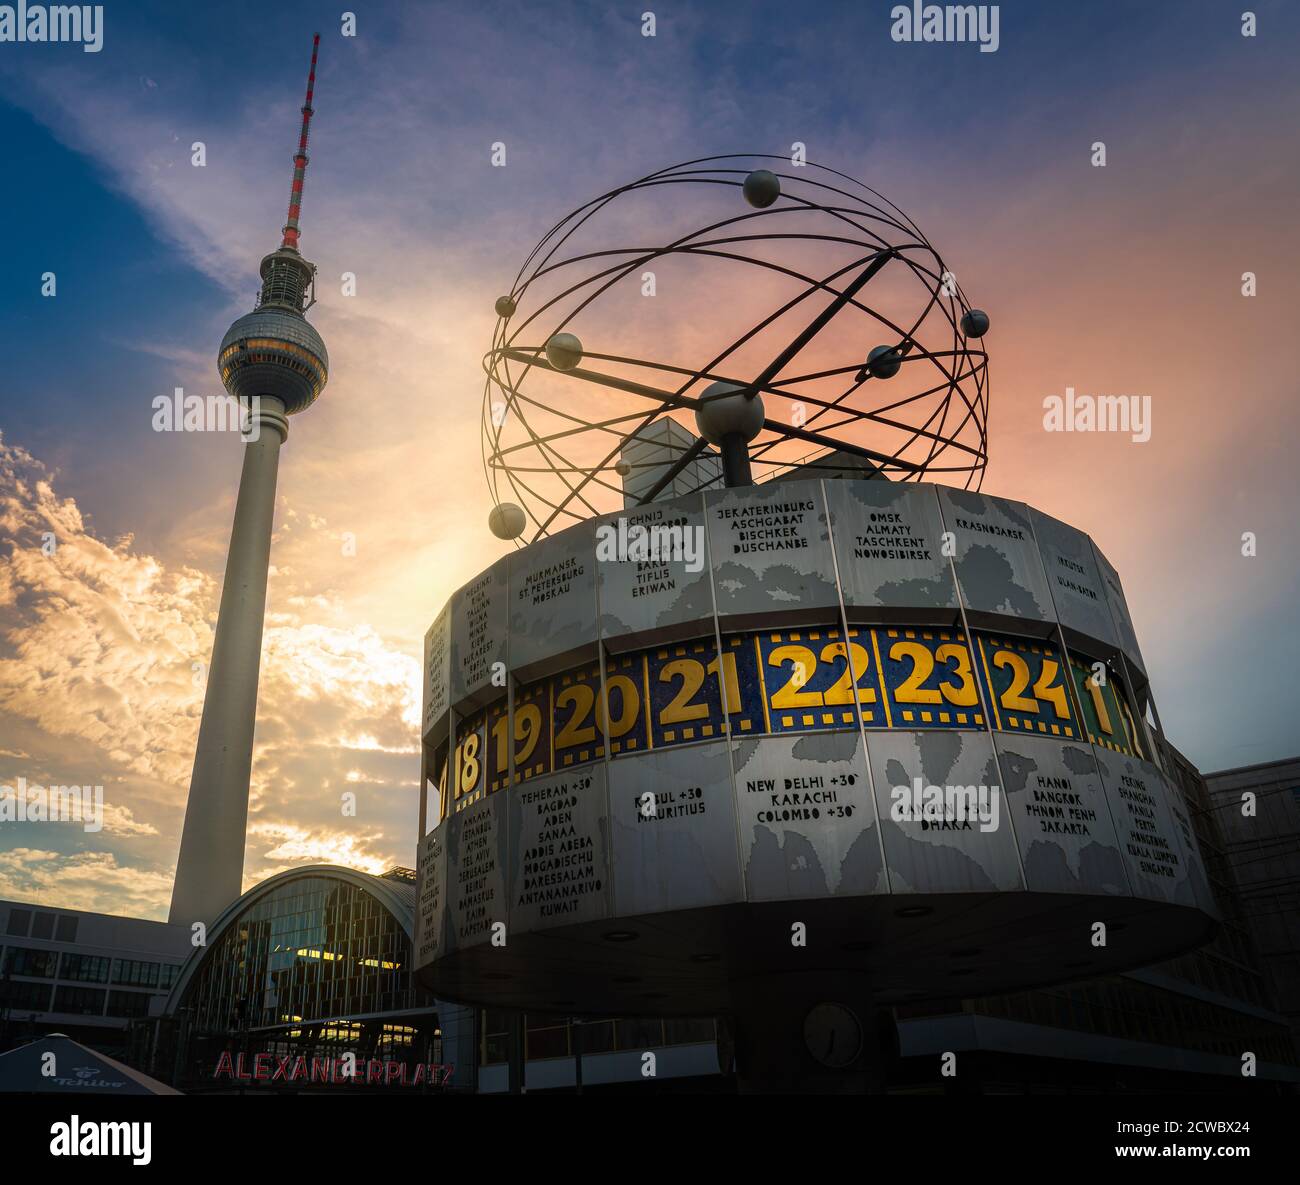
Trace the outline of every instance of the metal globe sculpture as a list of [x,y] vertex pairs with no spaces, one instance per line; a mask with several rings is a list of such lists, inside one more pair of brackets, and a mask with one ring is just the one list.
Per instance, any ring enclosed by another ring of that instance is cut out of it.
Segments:
[[[486,374],[482,427],[485,469],[495,503],[518,503],[528,520],[521,545],[601,513],[651,500],[664,468],[662,448],[678,448],[671,478],[697,490],[722,484],[718,464],[692,466],[692,459],[718,456],[697,422],[707,388],[721,382],[761,409],[761,423],[747,448],[754,481],[760,483],[798,467],[899,481],[928,476],[978,490],[987,460],[988,359],[979,339],[988,328],[988,316],[971,308],[959,282],[915,222],[875,190],[838,171],[810,163],[792,168],[786,158],[760,155],[717,156],[670,166],[590,199],[553,226],[539,241],[510,285],[510,314],[500,304]],[[655,459],[637,446],[653,433],[661,448]]]

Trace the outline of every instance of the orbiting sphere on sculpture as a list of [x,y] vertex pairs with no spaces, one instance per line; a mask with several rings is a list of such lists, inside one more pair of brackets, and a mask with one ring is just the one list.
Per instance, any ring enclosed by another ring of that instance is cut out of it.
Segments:
[[507,540],[516,538],[524,531],[525,519],[521,508],[511,503],[504,503],[494,507],[489,514],[489,527],[492,533],[499,538]]
[[[867,185],[835,170],[773,156],[731,155],[684,162],[596,196],[560,220],[542,238],[496,305],[497,323],[487,355],[482,428],[485,466],[494,502],[520,505],[527,517],[521,545],[650,494],[665,470],[662,448],[712,453],[697,437],[696,417],[706,387],[723,382],[761,399],[763,419],[749,447],[754,481],[763,482],[799,465],[816,464],[827,476],[876,474],[897,481],[930,477],[977,490],[985,467],[988,399],[987,314],[969,306],[959,278],[908,215]],[[674,493],[720,485],[719,466],[704,464],[674,475]],[[635,446],[651,437],[668,442],[648,458]]]

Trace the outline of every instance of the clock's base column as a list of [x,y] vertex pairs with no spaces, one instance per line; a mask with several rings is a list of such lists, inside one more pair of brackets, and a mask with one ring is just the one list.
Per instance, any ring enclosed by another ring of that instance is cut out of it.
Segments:
[[763,976],[733,983],[733,1012],[720,1028],[720,1059],[726,1072],[733,1053],[739,1093],[830,1094],[883,1093],[890,1066],[897,1056],[897,1031],[891,1011],[874,1005],[869,980],[847,972],[828,974]]

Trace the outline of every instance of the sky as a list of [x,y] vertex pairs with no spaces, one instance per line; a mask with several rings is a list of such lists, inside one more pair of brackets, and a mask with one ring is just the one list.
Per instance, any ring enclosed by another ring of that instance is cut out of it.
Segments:
[[[1141,4],[1001,3],[998,47],[893,42],[889,3],[354,3],[355,36],[344,36],[337,4],[104,4],[104,47],[0,43],[0,582],[0,783],[104,785],[107,825],[0,824],[0,897],[153,918],[166,917],[203,694],[193,668],[209,655],[241,459],[235,435],[153,431],[153,400],[174,390],[216,395],[215,350],[229,322],[253,306],[259,259],[279,242],[313,31],[322,35],[301,248],[320,269],[312,321],[330,348],[331,380],[318,404],[293,420],[280,465],[244,885],[300,863],[337,862],[374,872],[413,862],[419,771],[420,655],[424,632],[450,593],[506,550],[485,528],[491,504],[480,457],[481,358],[492,342],[494,304],[549,226],[590,197],[670,163],[716,153],[806,153],[875,187],[914,218],[991,319],[988,493],[1022,499],[1091,533],[1121,573],[1166,734],[1204,771],[1294,756],[1300,565],[1297,345],[1289,283],[1297,258],[1300,8],[1256,2],[1257,36],[1241,36],[1241,5],[1207,0]],[[1150,396],[1152,438],[1043,431],[1043,399],[1065,391]],[[342,791],[357,793],[357,818],[339,817]],[[507,167],[492,167],[493,143],[506,144]],[[1256,274],[1257,295],[1242,295],[1242,273]]]

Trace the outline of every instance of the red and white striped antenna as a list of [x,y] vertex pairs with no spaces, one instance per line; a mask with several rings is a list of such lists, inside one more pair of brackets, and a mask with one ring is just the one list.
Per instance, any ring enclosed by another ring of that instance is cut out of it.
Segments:
[[308,162],[307,150],[309,126],[313,111],[312,103],[320,34],[314,36],[312,54],[305,101],[302,111],[303,118],[299,145],[294,158],[294,171],[287,220],[283,230],[282,248],[298,249],[299,223],[305,173]]

